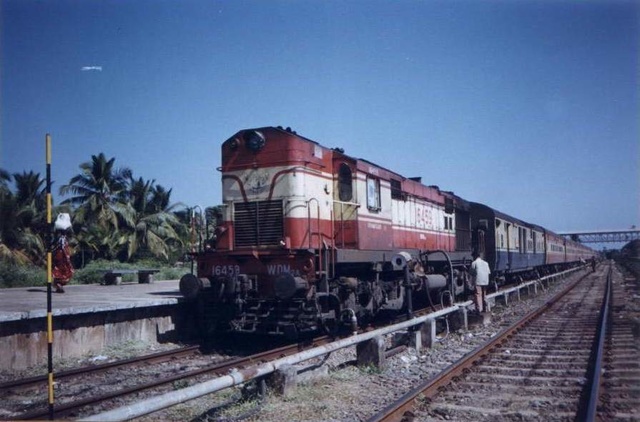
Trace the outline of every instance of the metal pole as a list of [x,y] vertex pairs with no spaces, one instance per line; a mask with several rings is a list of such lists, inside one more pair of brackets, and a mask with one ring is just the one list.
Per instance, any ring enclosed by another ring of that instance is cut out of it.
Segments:
[[195,210],[199,209],[198,216],[196,223],[196,228],[198,240],[198,253],[201,253],[203,249],[202,240],[202,231],[203,213],[202,208],[198,205],[197,205],[193,208],[194,212],[194,218],[195,216]]
[[408,262],[404,269],[404,281],[406,292],[406,300],[407,308],[406,312],[409,319],[413,317],[412,290],[409,271],[409,267]]
[[191,272],[193,275],[194,271],[194,262],[195,256],[194,258],[195,250],[195,229],[194,222],[195,212],[195,208],[189,208],[189,212],[191,219],[190,224],[191,222],[191,253],[192,251],[191,260]]
[[46,134],[46,195],[47,217],[47,222],[49,230],[47,234],[47,319],[48,361],[48,397],[49,419],[54,420],[54,387],[53,364],[53,330],[52,307],[52,243],[53,237],[51,189],[51,138],[50,134]]

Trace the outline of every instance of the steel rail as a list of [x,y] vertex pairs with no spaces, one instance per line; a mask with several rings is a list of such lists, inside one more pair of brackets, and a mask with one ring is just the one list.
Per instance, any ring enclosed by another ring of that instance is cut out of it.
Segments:
[[[67,403],[59,405],[55,407],[55,415],[58,417],[80,409],[86,406],[93,405],[113,399],[168,384],[185,379],[207,374],[219,375],[225,373],[234,368],[242,368],[254,364],[284,357],[297,353],[302,349],[313,347],[330,342],[330,337],[326,336],[314,339],[310,344],[293,344],[270,350],[261,352],[245,357],[233,358],[220,363],[210,365],[184,373],[171,376],[147,383],[134,386],[119,390],[99,396]],[[48,414],[43,408],[18,415],[15,419],[22,420],[41,419]]]
[[[284,358],[303,350],[330,343],[332,339],[328,336],[317,338],[310,343],[289,345],[276,349],[259,353],[245,358],[237,358],[218,364],[209,366],[154,382],[121,390],[116,393],[112,393],[91,399],[86,399],[56,406],[56,415],[66,414],[86,406],[109,400],[114,398],[160,386],[187,378],[191,378],[208,373],[219,374],[227,372],[231,369],[242,369],[248,365],[267,362],[272,359]],[[431,309],[436,312],[429,313],[429,307],[414,312],[414,318],[408,318],[404,316],[395,319],[394,322],[403,321],[407,324],[414,325],[428,318],[434,319],[458,309],[464,308],[469,304],[465,302],[446,309],[438,305]],[[62,373],[57,376],[73,376],[82,374],[100,367],[104,370],[114,367],[140,362],[141,358],[133,358],[128,360],[83,368]],[[19,415],[18,419],[27,419],[40,418],[47,415],[38,410]],[[158,361],[165,361],[164,355],[170,355],[172,351],[162,352],[148,356],[149,360],[154,358]],[[30,381],[34,384],[41,382],[40,377],[35,377],[31,380],[19,380],[15,382],[16,386]],[[387,356],[398,353],[402,350],[398,348],[386,351]],[[380,328],[378,327],[366,327],[360,334]],[[575,271],[574,269],[543,278],[549,278]],[[9,386],[10,383],[0,384],[0,387]],[[493,295],[501,294],[497,292]]]
[[612,280],[612,265],[610,265],[607,277],[607,284],[605,298],[603,302],[600,314],[599,333],[597,340],[596,353],[593,359],[593,363],[592,376],[590,384],[591,389],[586,407],[586,415],[580,415],[579,419],[588,422],[592,422],[596,420],[598,403],[600,394],[600,388],[604,350],[604,346],[606,338],[609,309],[611,300]]
[[[420,324],[428,320],[433,320],[465,308],[472,302],[463,302],[419,317],[409,318],[403,317],[404,321],[396,324],[372,330],[366,329],[359,334],[329,342],[324,346],[314,347],[296,354],[284,357],[247,368],[232,371],[227,374],[196,385],[154,397],[149,398],[139,402],[87,417],[81,420],[91,421],[130,419],[157,411],[208,394],[246,382],[252,379],[263,377],[275,371],[282,366],[296,364],[315,357],[321,356],[344,347],[351,346],[363,341],[404,329]],[[578,267],[531,282],[538,282],[544,279],[562,276],[580,269]],[[579,283],[579,280],[572,285]]]
[[354,335],[333,341],[323,346],[315,347],[298,353],[244,369],[231,371],[227,374],[192,386],[153,397],[131,404],[80,419],[86,421],[122,420],[131,419],[161,410],[183,402],[241,384],[253,379],[257,379],[270,374],[285,366],[295,365],[313,358],[323,356],[334,351],[401,330],[458,310],[456,305],[441,311],[383,328]]
[[589,274],[585,274],[547,301],[539,308],[530,312],[511,326],[504,329],[498,335],[475,350],[470,352],[437,376],[428,380],[414,388],[376,414],[369,418],[367,422],[378,422],[401,421],[405,415],[413,408],[414,402],[419,396],[427,399],[433,397],[439,389],[450,383],[454,378],[461,375],[477,361],[490,353],[498,345],[505,342],[552,306],[569,292]]
[[[142,363],[147,361],[153,363],[163,362],[169,359],[192,354],[199,349],[199,346],[189,346],[183,348],[159,352],[153,354],[111,362],[63,371],[55,374],[57,381],[63,379],[69,378],[90,373],[97,373],[119,367]],[[0,392],[18,389],[24,389],[36,386],[47,381],[47,376],[42,375],[0,383]]]
[[[96,404],[138,392],[162,386],[173,382],[206,374],[220,375],[234,368],[243,368],[250,365],[288,356],[309,348],[320,346],[331,342],[331,337],[323,336],[306,343],[295,344],[257,353],[247,357],[236,358],[180,374],[175,375],[152,382],[123,389],[88,399],[83,399],[55,406],[55,414],[59,416],[68,414],[87,406]],[[152,363],[164,362],[170,359],[187,355],[199,349],[199,346],[191,346],[176,350],[159,352],[154,354],[74,369],[58,373],[57,380],[103,372],[115,368],[138,364],[145,362]],[[33,388],[47,381],[47,376],[38,376],[6,382],[0,385],[0,391]],[[16,418],[20,420],[41,419],[49,414],[39,409],[20,414]],[[401,352],[407,346],[400,346],[386,352],[388,357]],[[428,309],[422,309],[418,312],[426,313]],[[404,316],[399,319],[405,320]],[[370,326],[368,330],[374,329]]]
[[[172,376],[148,383],[123,389],[96,397],[76,401],[55,407],[55,413],[58,417],[80,409],[87,406],[96,404],[120,397],[168,384],[185,379],[207,374],[220,375],[234,369],[242,369],[254,364],[290,356],[302,350],[327,344],[332,341],[330,336],[315,338],[310,344],[292,344],[275,349],[258,353],[247,357],[235,358],[226,361]],[[42,409],[22,414],[16,418],[19,420],[40,419],[47,414]],[[399,346],[385,351],[386,358],[405,351],[406,346]]]

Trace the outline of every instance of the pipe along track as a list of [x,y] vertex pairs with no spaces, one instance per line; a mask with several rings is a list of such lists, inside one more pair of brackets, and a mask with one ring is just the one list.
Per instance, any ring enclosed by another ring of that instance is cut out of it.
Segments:
[[[298,353],[303,348],[308,348],[328,343],[331,339],[328,337],[322,337],[313,340],[310,344],[294,344],[254,354],[250,356],[228,359],[222,362],[208,365],[201,368],[172,375],[164,375],[153,381],[115,390],[105,394],[59,403],[55,406],[55,414],[57,418],[79,414],[84,409],[90,409],[98,404],[142,391],[169,385],[175,382],[197,377],[203,375],[221,375],[229,371],[233,368],[241,368],[252,365],[258,362],[263,362]],[[70,371],[66,375],[66,379],[75,376],[93,376],[114,367],[132,366],[136,364],[153,364],[177,356],[183,356],[187,353],[195,353],[197,346],[183,349],[130,359],[123,361]],[[48,411],[45,407],[31,410],[12,417],[12,419],[20,420],[43,419],[48,416]],[[23,384],[19,381],[4,384],[3,395],[11,394],[14,388],[20,390],[43,382],[36,377]]]

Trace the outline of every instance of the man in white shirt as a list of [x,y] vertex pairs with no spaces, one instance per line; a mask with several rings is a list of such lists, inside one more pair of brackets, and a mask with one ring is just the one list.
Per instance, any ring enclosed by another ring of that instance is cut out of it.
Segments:
[[475,290],[474,300],[477,311],[481,313],[486,311],[486,290],[489,283],[489,279],[490,271],[488,263],[484,261],[478,252],[474,250],[473,255],[474,260],[471,265],[470,272]]

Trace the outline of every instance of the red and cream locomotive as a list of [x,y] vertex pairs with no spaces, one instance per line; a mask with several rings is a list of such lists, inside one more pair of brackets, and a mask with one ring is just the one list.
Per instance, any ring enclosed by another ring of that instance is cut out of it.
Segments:
[[475,205],[437,187],[423,185],[419,178],[408,178],[365,160],[351,157],[338,148],[327,148],[288,129],[276,127],[241,130],[222,144],[223,219],[216,229],[216,248],[196,254],[197,275],[185,275],[179,284],[185,297],[198,299],[205,319],[219,328],[240,332],[295,336],[323,329],[333,331],[345,324],[353,326],[384,311],[403,312],[411,310],[415,303],[433,300],[452,302],[464,292],[472,249],[486,251],[495,248],[485,243],[490,217],[477,221],[471,217]]

